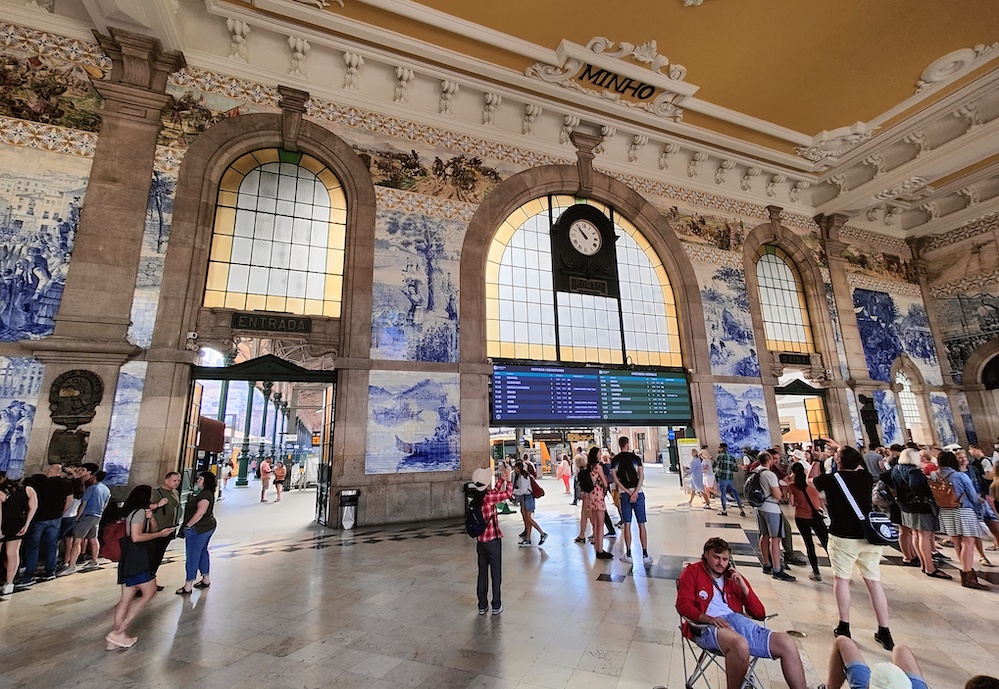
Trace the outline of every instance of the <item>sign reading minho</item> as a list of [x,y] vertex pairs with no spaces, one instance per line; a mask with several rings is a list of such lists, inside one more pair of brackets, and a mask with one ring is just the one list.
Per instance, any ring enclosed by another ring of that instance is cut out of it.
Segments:
[[616,74],[606,69],[595,67],[587,63],[584,69],[577,79],[586,83],[612,91],[622,95],[628,95],[640,101],[648,100],[657,94],[656,87],[631,78]]
[[307,317],[283,316],[249,313],[233,313],[231,320],[232,329],[282,332],[300,334],[307,334],[312,332],[312,321]]

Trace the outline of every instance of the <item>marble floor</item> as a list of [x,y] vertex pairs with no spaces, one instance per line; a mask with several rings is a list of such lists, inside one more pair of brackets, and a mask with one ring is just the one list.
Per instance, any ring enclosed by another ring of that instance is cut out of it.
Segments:
[[[113,565],[39,584],[0,603],[0,687],[125,687],[354,688],[619,688],[684,687],[675,603],[675,579],[683,561],[697,558],[705,538],[719,534],[735,545],[737,561],[770,611],[780,613],[771,626],[805,634],[799,641],[810,686],[823,682],[836,615],[829,568],[822,583],[808,581],[806,568],[796,567],[798,582],[783,584],[763,575],[753,554],[756,520],[688,507],[674,476],[651,467],[647,481],[651,566],[595,559],[593,548],[572,543],[578,529],[574,511],[553,478],[541,481],[549,494],[539,502],[538,521],[552,534],[543,547],[517,548],[520,515],[504,515],[504,613],[480,617],[475,610],[475,546],[458,522],[335,531],[313,525],[314,491],[291,492],[281,503],[260,504],[257,489],[230,489],[217,511],[220,524],[212,545],[213,587],[184,598],[172,592],[183,580],[183,555],[175,544],[159,575],[166,589],[151,602],[130,631],[140,639],[133,649],[104,651],[111,611],[119,596]],[[932,580],[890,556],[882,569],[896,640],[915,649],[931,688],[958,688],[972,673],[999,672],[999,590],[973,593],[952,582]],[[855,585],[853,633],[871,662],[889,657],[871,638],[876,627],[862,585]],[[766,687],[785,687],[777,663],[763,660],[758,667]],[[712,687],[724,686],[716,673]],[[621,554],[621,538],[612,551]]]

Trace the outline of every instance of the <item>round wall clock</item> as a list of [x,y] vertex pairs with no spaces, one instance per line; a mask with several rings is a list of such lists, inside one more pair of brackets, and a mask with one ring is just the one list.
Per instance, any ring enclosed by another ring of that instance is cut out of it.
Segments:
[[600,231],[591,221],[580,219],[573,222],[569,228],[568,235],[571,245],[580,253],[587,256],[593,256],[599,251],[602,245],[602,235]]

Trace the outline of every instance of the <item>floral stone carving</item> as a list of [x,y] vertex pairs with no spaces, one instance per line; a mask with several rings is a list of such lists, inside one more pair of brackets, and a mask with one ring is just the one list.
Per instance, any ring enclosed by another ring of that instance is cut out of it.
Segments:
[[93,372],[86,370],[70,370],[58,376],[53,383],[49,395],[49,404],[52,421],[71,430],[90,422],[96,414],[96,407],[102,402],[104,387],[101,378]]

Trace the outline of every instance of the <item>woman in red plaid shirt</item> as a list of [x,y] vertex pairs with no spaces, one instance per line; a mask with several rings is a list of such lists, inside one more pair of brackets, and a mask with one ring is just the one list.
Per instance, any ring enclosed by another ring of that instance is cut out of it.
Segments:
[[477,586],[478,614],[483,615],[488,611],[487,589],[490,576],[492,580],[492,615],[499,615],[503,610],[501,598],[502,564],[502,534],[499,528],[495,505],[512,497],[512,485],[510,481],[510,466],[504,465],[497,481],[496,487],[492,488],[492,475],[488,468],[477,468],[472,475],[472,481],[481,494],[481,511],[486,524],[485,530],[477,538],[476,546],[478,570]]

